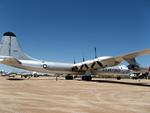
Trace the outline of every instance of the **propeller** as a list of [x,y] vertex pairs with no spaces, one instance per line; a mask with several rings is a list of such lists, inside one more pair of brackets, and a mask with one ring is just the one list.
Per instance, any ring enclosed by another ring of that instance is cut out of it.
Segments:
[[76,64],[76,61],[74,57],[74,64]]
[[97,57],[97,51],[95,46],[94,50],[95,56],[95,60]]

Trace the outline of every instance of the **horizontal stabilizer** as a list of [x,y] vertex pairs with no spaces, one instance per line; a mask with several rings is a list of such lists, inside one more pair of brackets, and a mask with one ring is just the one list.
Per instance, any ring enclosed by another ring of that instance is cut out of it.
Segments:
[[1,58],[1,63],[4,64],[12,66],[17,66],[21,65],[21,62],[15,58],[7,56],[5,57],[2,59]]

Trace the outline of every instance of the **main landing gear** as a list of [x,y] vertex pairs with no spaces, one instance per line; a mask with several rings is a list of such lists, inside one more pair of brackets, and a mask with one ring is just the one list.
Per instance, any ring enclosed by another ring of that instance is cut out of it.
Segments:
[[[92,76],[90,75],[92,75],[91,71],[86,71],[84,75],[82,76],[81,80],[86,81],[91,81],[92,80]],[[69,74],[65,76],[65,80],[73,80],[75,76],[73,76]]]
[[87,81],[91,81],[92,80],[92,76],[90,75],[92,75],[91,70],[90,72],[89,70],[84,73],[86,74],[82,76],[82,80]]
[[[81,79],[84,81],[91,81],[92,79],[92,77],[90,76],[83,75]],[[74,77],[70,75],[66,75],[68,76],[65,76],[65,80],[73,80],[74,78]]]
[[83,77],[82,75],[82,80],[87,81],[91,81],[93,79],[91,78],[93,77],[84,75]]
[[119,76],[116,77],[117,80],[121,80],[121,77]]
[[73,80],[73,76],[69,75],[67,75],[66,77],[65,75],[65,80]]

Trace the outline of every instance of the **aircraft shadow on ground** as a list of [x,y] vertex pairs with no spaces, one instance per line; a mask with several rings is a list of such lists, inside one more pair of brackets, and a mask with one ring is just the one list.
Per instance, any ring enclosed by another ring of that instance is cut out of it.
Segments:
[[6,80],[21,81],[22,80],[37,80],[35,81],[40,80],[50,80],[54,81],[65,80],[62,78],[57,78],[59,79],[53,78],[7,78]]
[[49,80],[54,81],[65,80],[63,79],[56,79],[58,80],[49,78],[45,79],[43,78],[39,78],[37,79],[25,79],[28,80],[47,80],[45,81]]
[[89,82],[95,82],[104,83],[108,83],[119,84],[128,85],[141,86],[150,87],[150,84],[148,84],[140,82],[136,83],[128,82],[121,81],[107,80],[92,80]]

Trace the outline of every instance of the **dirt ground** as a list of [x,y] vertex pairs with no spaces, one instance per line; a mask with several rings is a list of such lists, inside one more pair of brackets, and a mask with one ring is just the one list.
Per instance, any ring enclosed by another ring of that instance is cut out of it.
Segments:
[[119,80],[121,81],[104,79],[98,80],[94,80],[91,82],[76,80],[67,81],[62,79],[62,78],[57,81],[53,78],[35,78],[28,80],[17,80],[19,81],[11,80],[6,80],[6,78],[0,77],[0,113],[150,113],[150,80],[140,80],[142,81],[134,80]]

